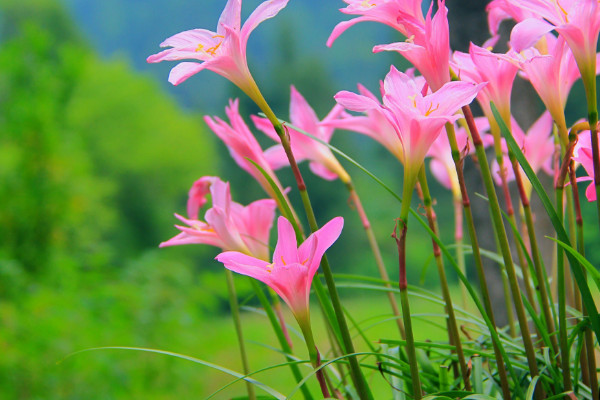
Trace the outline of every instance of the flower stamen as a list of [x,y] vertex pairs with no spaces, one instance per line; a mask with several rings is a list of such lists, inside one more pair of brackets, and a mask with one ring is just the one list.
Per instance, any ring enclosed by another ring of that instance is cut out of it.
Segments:
[[216,45],[207,49],[206,52],[206,53],[212,55],[210,56],[215,56],[216,52],[222,44],[224,37],[223,35],[215,35],[211,38],[220,38],[220,39]]
[[431,108],[433,107],[433,104],[430,104],[427,111],[425,112],[425,116],[429,116],[430,114],[434,112],[439,108],[439,104],[437,104],[435,108]]

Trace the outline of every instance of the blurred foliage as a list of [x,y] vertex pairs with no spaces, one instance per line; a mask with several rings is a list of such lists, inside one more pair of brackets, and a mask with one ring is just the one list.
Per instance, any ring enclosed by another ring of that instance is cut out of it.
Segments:
[[172,100],[167,99],[150,79],[137,75],[122,61],[100,61],[76,34],[68,18],[54,2],[36,0],[25,2],[3,1],[2,45],[0,50],[0,145],[0,195],[3,205],[0,211],[0,255],[30,272],[43,272],[57,260],[70,261],[87,268],[119,264],[123,259],[170,237],[173,220],[171,211],[183,208],[187,187],[214,163],[211,136],[201,135],[203,128],[199,119],[181,114]]

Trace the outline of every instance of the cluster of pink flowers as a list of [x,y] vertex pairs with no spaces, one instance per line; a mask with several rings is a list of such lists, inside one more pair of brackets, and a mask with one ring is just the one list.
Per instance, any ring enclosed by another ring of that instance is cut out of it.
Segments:
[[[552,121],[563,136],[567,128],[564,116],[565,102],[576,79],[595,79],[597,38],[600,31],[600,6],[596,0],[493,0],[488,6],[491,39],[481,46],[471,45],[468,53],[452,52],[449,43],[449,27],[445,0],[438,0],[435,15],[432,4],[424,16],[421,0],[344,0],[348,5],[339,11],[354,17],[338,24],[327,41],[329,47],[350,27],[362,21],[380,22],[398,31],[408,39],[402,42],[374,46],[373,52],[396,51],[409,60],[421,76],[415,76],[414,71],[400,72],[394,66],[380,84],[381,100],[360,84],[357,93],[342,91],[333,96],[338,103],[324,119],[320,120],[301,94],[292,85],[289,117],[295,129],[288,129],[294,154],[298,160],[308,159],[312,171],[323,179],[348,181],[348,175],[327,146],[302,134],[300,129],[328,144],[335,129],[351,130],[368,136],[380,142],[403,163],[405,181],[413,185],[426,157],[431,157],[432,174],[445,186],[457,191],[455,173],[446,136],[439,136],[445,125],[461,118],[460,109],[477,98],[488,120],[479,120],[480,129],[496,131],[489,103],[494,102],[534,169],[552,173],[551,161],[554,152]],[[204,177],[193,185],[188,206],[188,218],[176,216],[188,226],[177,226],[182,232],[162,246],[204,242],[226,251],[216,258],[233,271],[255,277],[272,287],[299,316],[307,311],[310,284],[324,252],[340,235],[342,224],[340,217],[332,220],[298,247],[290,222],[280,217],[278,224],[278,240],[271,264],[268,255],[269,232],[276,208],[274,200],[261,200],[244,207],[232,201],[227,184],[214,177]],[[262,108],[265,103],[246,63],[246,44],[250,33],[263,21],[274,16],[286,6],[288,0],[269,0],[261,4],[240,28],[241,0],[228,0],[215,31],[196,29],[175,34],[160,45],[169,48],[148,58],[148,62],[191,60],[180,63],[171,70],[169,81],[177,85],[203,69],[209,69],[225,77],[243,90]],[[207,124],[228,147],[235,161],[259,182],[269,195],[275,199],[274,191],[265,177],[248,159],[259,165],[283,192],[274,170],[287,165],[286,155],[280,143],[263,151],[241,116],[235,99],[226,109],[229,123],[217,118],[205,117]],[[528,79],[548,109],[525,134],[511,116],[510,100],[513,83],[518,75]],[[508,53],[492,53],[500,22],[511,17],[517,22],[511,36]],[[591,141],[579,140],[574,157],[590,174],[592,170]],[[278,142],[271,120],[254,116],[253,121],[257,129]],[[198,220],[198,208],[204,204],[209,190],[214,204],[205,214],[205,222]],[[466,131],[458,129],[459,146],[470,148]],[[591,185],[586,193],[589,201],[597,199]],[[498,136],[496,146],[506,149]],[[451,81],[451,70],[459,78]]]

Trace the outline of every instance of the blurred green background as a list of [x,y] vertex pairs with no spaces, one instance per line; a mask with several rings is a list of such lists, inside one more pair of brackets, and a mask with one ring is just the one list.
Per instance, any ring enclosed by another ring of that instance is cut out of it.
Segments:
[[[158,44],[170,34],[196,27],[214,28],[224,1],[172,1],[0,0],[0,399],[171,399],[202,398],[231,380],[225,375],[186,361],[155,354],[110,350],[80,353],[63,360],[75,351],[102,346],[135,346],[175,351],[239,370],[221,266],[213,260],[219,249],[193,245],[158,250],[157,245],[175,234],[173,212],[184,213],[188,187],[202,175],[218,175],[231,182],[234,199],[244,204],[265,196],[232,161],[226,149],[203,124],[203,114],[222,115],[227,99],[241,94],[218,75],[204,71],[175,89],[165,81],[172,64],[145,65],[145,57],[159,50]],[[259,27],[250,40],[249,61],[258,81],[277,112],[287,118],[289,84],[294,83],[323,117],[334,104],[332,97],[339,89],[354,90],[358,81],[374,90],[392,63],[405,69],[403,58],[390,53],[371,55],[371,45],[399,39],[391,29],[371,23],[348,31],[346,40],[327,49],[324,43],[332,27],[345,17],[337,12],[343,2],[292,2],[281,15]],[[377,275],[357,216],[347,204],[347,193],[339,182],[328,183],[315,177],[303,166],[320,222],[342,214],[347,222],[341,240],[330,250],[334,272]],[[394,277],[395,244],[390,237],[399,208],[392,197],[358,170],[348,165],[377,233],[390,273]],[[401,185],[401,167],[382,147],[359,136],[341,131],[332,142],[364,164],[399,193]],[[435,271],[426,268],[431,261],[430,243],[424,231],[415,229],[410,238],[411,281],[436,290]],[[282,361],[278,354],[260,345],[274,341],[265,319],[256,313],[246,313],[252,353],[260,358],[254,369]],[[349,308],[365,319],[374,308],[388,314],[383,295],[343,290]],[[433,182],[444,241],[452,243],[451,198]],[[281,390],[290,385],[288,373],[257,376]],[[245,279],[237,279],[240,297],[249,308],[256,305]],[[378,325],[375,337],[395,334],[393,323]],[[417,325],[420,339],[436,337],[427,325]],[[217,399],[243,393],[243,385],[236,385]],[[258,111],[242,96],[242,115]],[[295,186],[288,170],[280,173],[284,185]],[[260,2],[245,1],[245,16]],[[430,305],[417,303],[416,310],[430,311]]]

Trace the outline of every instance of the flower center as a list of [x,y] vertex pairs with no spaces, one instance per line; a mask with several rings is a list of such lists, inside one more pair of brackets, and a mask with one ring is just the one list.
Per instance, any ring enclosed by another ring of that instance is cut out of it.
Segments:
[[212,36],[213,39],[217,38],[221,39],[213,46],[206,49],[204,49],[204,44],[200,43],[198,45],[196,49],[195,48],[195,52],[203,52],[210,55],[214,57],[216,54],[216,52],[222,44],[224,37],[223,35],[216,35]]

